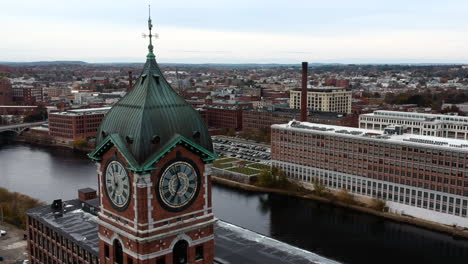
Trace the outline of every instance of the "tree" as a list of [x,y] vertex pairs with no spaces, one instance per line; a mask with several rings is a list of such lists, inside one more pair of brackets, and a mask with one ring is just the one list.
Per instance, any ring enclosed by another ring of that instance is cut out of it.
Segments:
[[314,190],[314,191],[317,195],[322,196],[326,194],[327,192],[326,186],[319,182],[318,178],[314,178],[313,182]]
[[47,113],[47,109],[42,105],[40,105],[30,113],[27,114],[24,119],[24,122],[33,122],[42,121],[46,120],[48,116]]
[[284,189],[288,187],[289,183],[286,173],[284,171],[277,167],[274,166],[270,169],[266,169],[262,170],[258,177],[258,183],[260,186],[267,187],[272,187]]
[[270,187],[273,185],[274,181],[273,176],[271,172],[271,170],[265,169],[263,170],[262,170],[258,177],[258,184],[261,186],[266,187]]
[[86,147],[87,147],[88,143],[87,139],[82,137],[80,137],[75,139],[74,139],[72,144],[74,149],[82,150],[83,149]]
[[386,202],[382,200],[374,199],[373,199],[370,205],[371,208],[377,211],[381,212],[385,210],[386,206]]
[[354,196],[346,189],[342,189],[337,193],[336,197],[338,200],[347,204],[353,204],[355,203]]

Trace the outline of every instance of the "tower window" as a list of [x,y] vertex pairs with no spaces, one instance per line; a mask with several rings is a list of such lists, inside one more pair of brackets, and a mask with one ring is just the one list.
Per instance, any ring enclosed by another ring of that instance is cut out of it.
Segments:
[[203,245],[199,245],[201,246],[197,246],[195,250],[195,259],[198,260],[202,260],[203,258]]
[[165,264],[165,258],[161,258],[157,260],[156,264]]
[[127,259],[127,264],[133,264],[133,259],[129,257]]
[[108,245],[104,245],[104,250],[106,259],[107,258],[109,258],[109,246]]

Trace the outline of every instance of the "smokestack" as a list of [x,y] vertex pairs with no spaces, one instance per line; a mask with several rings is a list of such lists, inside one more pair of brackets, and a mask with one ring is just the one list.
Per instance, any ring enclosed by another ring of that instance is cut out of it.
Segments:
[[302,82],[301,101],[301,122],[306,122],[307,120],[307,83],[308,67],[308,63],[306,62],[302,62]]
[[132,90],[133,86],[133,82],[132,71],[130,71],[128,72],[129,76],[128,79],[129,77],[129,85],[127,89],[127,92],[130,92]]

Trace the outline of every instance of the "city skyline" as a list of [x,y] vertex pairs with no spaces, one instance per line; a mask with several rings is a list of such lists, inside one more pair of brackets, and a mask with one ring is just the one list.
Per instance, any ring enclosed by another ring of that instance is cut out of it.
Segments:
[[[168,3],[151,0],[153,21],[156,31],[161,37],[155,41],[157,59],[164,63],[292,63],[305,60],[322,63],[468,63],[468,51],[463,48],[468,39],[465,29],[468,23],[463,17],[468,3],[457,0],[441,3],[437,1],[423,1],[380,3],[362,0],[351,3],[336,0],[325,3],[314,1],[294,1],[288,6],[278,1],[256,1],[252,3],[245,1],[214,1],[207,0],[198,2],[180,1]],[[23,62],[28,61],[80,60],[90,62],[141,62],[144,55],[142,51],[148,42],[140,36],[145,32],[148,1],[139,1],[135,4],[124,1],[99,1],[62,2],[53,0],[37,2],[25,1],[5,3],[0,21],[7,26],[1,32],[9,37],[0,44],[0,61]]]

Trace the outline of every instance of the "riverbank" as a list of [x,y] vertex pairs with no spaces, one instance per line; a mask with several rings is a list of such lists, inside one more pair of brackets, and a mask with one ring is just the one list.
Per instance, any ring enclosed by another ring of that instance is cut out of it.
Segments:
[[460,229],[445,225],[409,216],[401,215],[385,212],[381,212],[367,207],[348,204],[336,200],[332,200],[325,197],[318,196],[312,193],[297,192],[271,188],[261,187],[254,185],[236,182],[215,176],[212,176],[212,181],[215,183],[226,186],[252,192],[259,192],[268,193],[291,196],[300,198],[313,200],[357,211],[397,222],[404,223],[427,229],[428,230],[444,233],[450,235],[456,239],[464,239],[468,240],[468,230]]
[[30,144],[39,146],[52,147],[58,147],[81,151],[85,153],[89,153],[89,152],[93,151],[94,147],[88,146],[78,148],[73,145],[72,142],[67,142],[56,140],[52,137],[48,135],[40,134],[35,133],[30,131],[26,131],[21,134],[11,138],[12,141],[17,142]]

